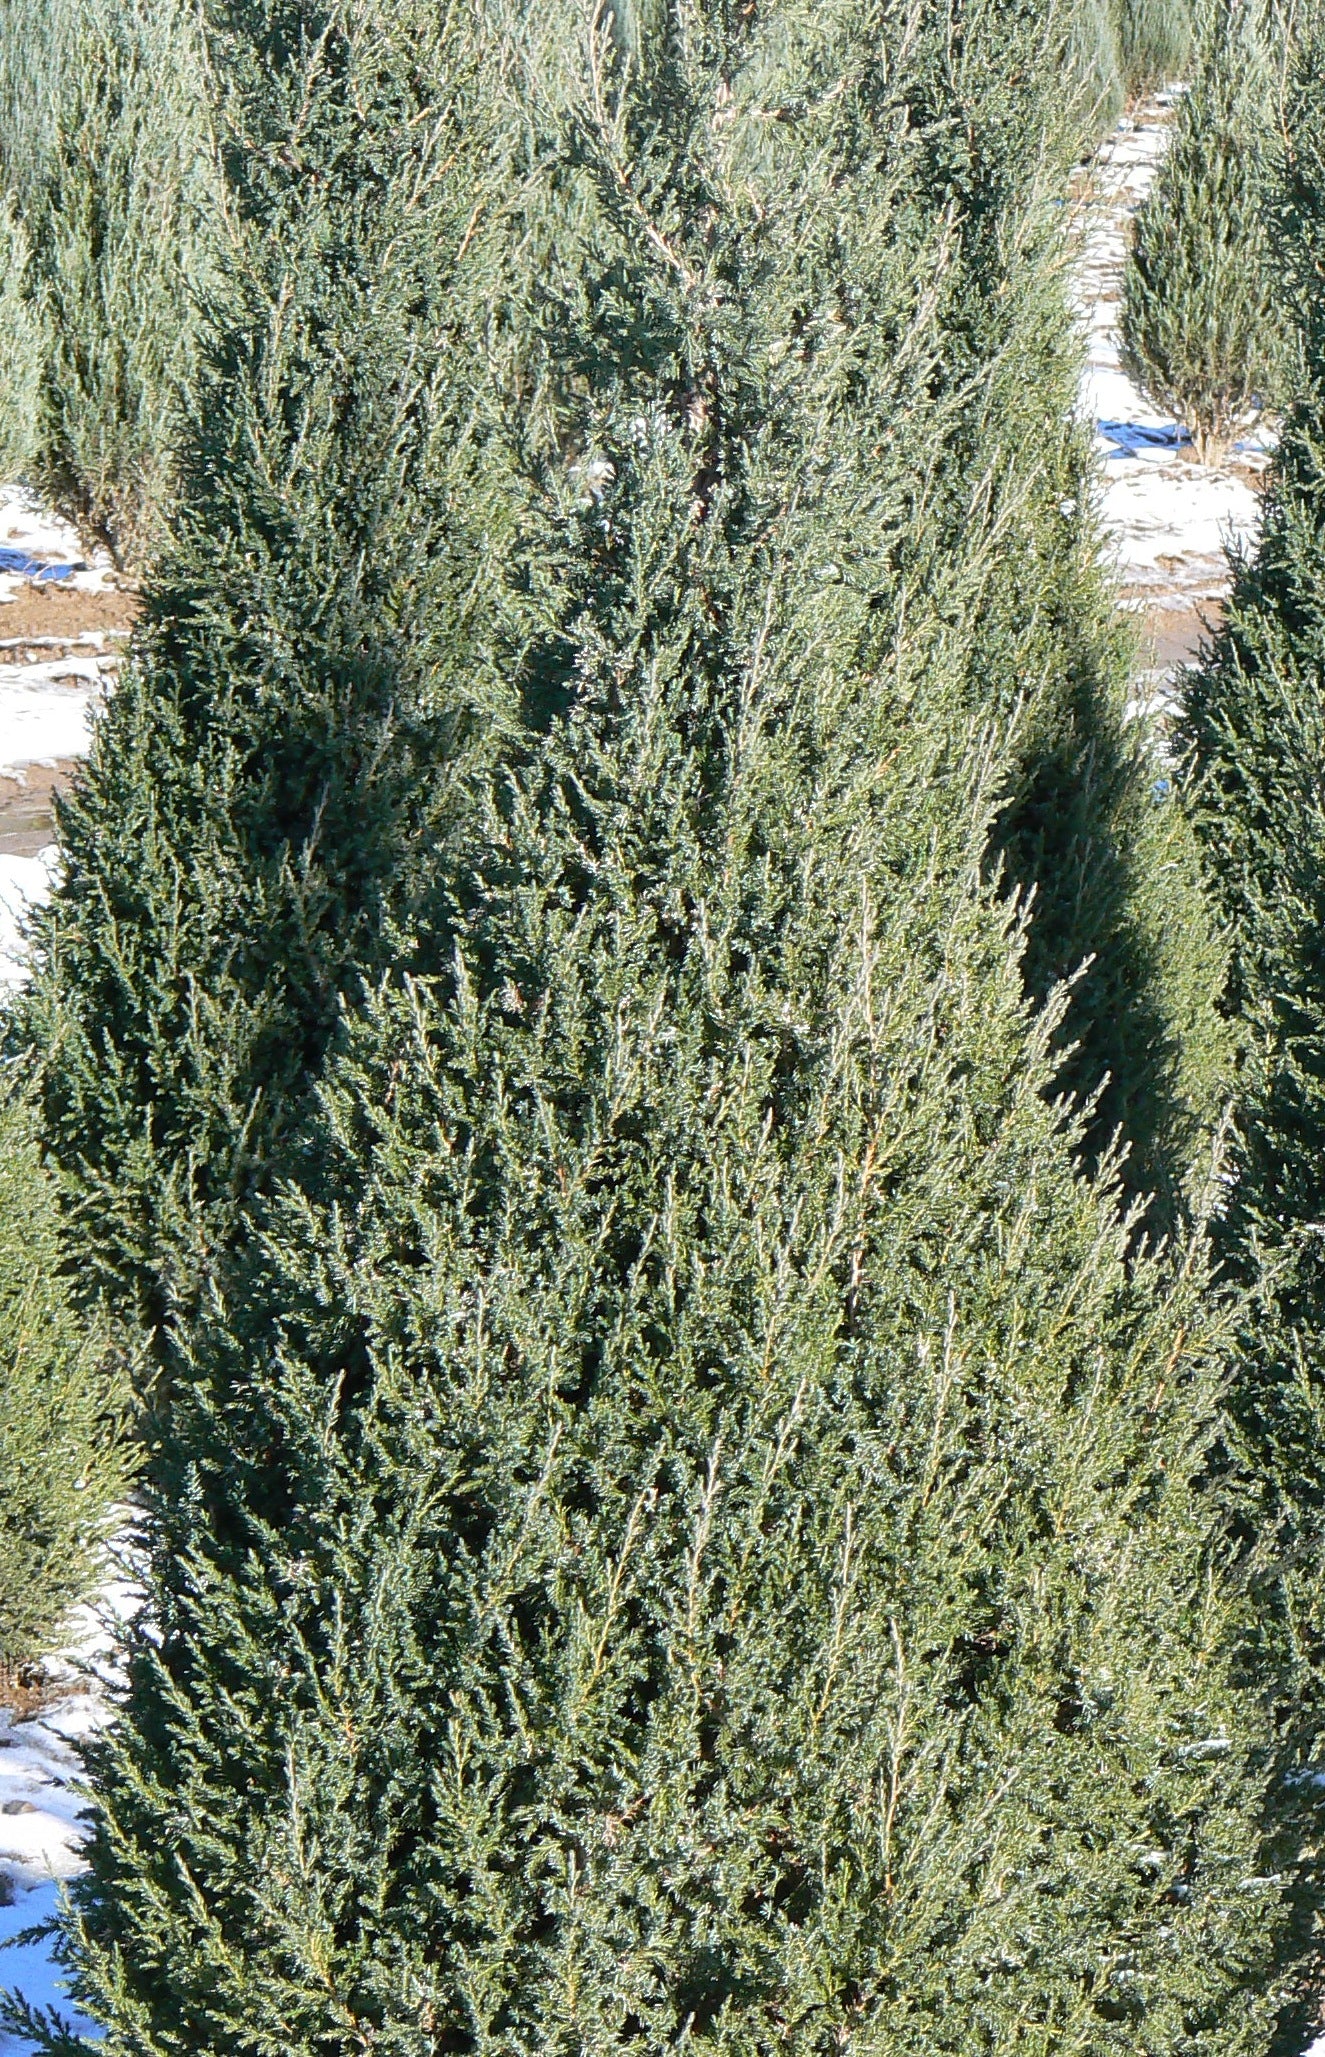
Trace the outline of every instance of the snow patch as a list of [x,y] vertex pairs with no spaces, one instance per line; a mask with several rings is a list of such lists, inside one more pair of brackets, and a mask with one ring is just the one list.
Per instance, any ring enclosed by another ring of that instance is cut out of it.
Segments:
[[[46,510],[38,498],[25,487],[13,485],[0,487],[0,545],[26,552],[31,557],[49,563],[76,567],[69,578],[61,581],[62,589],[89,592],[110,591],[114,585],[114,568],[107,553],[99,551],[88,557],[73,526]],[[27,582],[20,574],[0,573],[0,606],[15,599]]]
[[[65,1651],[45,1667],[56,1696],[37,1714],[23,1721],[0,1709],[0,1882],[12,1902],[0,1908],[0,1946],[52,1919],[59,1911],[61,1886],[82,1870],[81,1845],[86,1834],[78,1745],[103,1730],[111,1717],[109,1687],[114,1683],[117,1636],[143,1603],[132,1569],[133,1534],[130,1516],[115,1556],[125,1562],[103,1587],[98,1601],[76,1611]],[[0,1948],[0,1987],[19,1993],[36,2007],[56,2007],[85,2033],[98,2034],[91,2024],[73,2016],[48,1939]],[[0,2032],[0,2057],[19,2057],[31,2048],[25,2039]]]
[[1245,438],[1227,463],[1208,467],[1197,464],[1182,432],[1135,387],[1122,368],[1120,341],[1123,274],[1132,219],[1149,191],[1164,154],[1172,96],[1163,96],[1120,124],[1097,153],[1080,213],[1073,298],[1086,335],[1087,355],[1078,401],[1080,419],[1094,427],[1099,467],[1099,505],[1110,554],[1123,589],[1142,589],[1145,607],[1189,608],[1195,600],[1221,599],[1229,586],[1228,548],[1253,543],[1260,521],[1255,480],[1268,461],[1271,438],[1262,434]]
[[49,897],[57,854],[53,845],[33,857],[0,852],[0,989],[22,983],[28,975],[28,949],[24,931],[31,912]]
[[[59,1970],[51,1958],[49,1940],[21,1943],[14,1940],[26,1931],[46,1923],[58,1913],[60,1888],[53,1883],[38,1887],[17,1899],[13,1905],[0,1909],[0,1987],[20,1993],[35,2008],[54,2009],[84,2035],[99,2036],[102,2032],[72,2008]],[[0,2052],[5,2057],[19,2057],[33,2048],[27,2039],[0,2031]]]
[[0,774],[26,764],[85,755],[89,747],[92,719],[105,675],[116,660],[89,655],[64,657],[28,665],[0,664]]

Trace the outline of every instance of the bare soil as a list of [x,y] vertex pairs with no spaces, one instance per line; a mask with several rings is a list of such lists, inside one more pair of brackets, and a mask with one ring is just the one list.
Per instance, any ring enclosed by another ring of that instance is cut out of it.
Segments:
[[[53,586],[28,585],[14,599],[0,604],[0,642],[19,644],[26,638],[54,638],[74,640],[87,631],[130,631],[139,615],[141,602],[132,590],[117,590],[89,593]],[[22,661],[4,650],[0,655],[7,662]]]
[[[0,1659],[0,1708],[9,1712],[13,1721],[21,1722],[30,1719],[81,1687],[75,1685],[72,1689],[67,1681],[56,1683],[48,1678],[42,1664],[37,1662],[12,1665]],[[1,1747],[9,1738],[0,1738]]]
[[1139,637],[1138,663],[1142,669],[1166,669],[1195,662],[1203,643],[1211,639],[1220,625],[1222,609],[1219,600],[1207,599],[1189,606],[1155,606],[1144,609],[1138,617]]
[[78,767],[76,760],[64,759],[51,765],[31,764],[25,767],[23,781],[0,771],[0,854],[33,856],[52,842],[54,835],[54,795],[67,789]]

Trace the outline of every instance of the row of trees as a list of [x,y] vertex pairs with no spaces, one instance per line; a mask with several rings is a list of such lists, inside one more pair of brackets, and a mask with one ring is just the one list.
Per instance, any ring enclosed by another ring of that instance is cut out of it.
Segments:
[[[1269,1543],[1259,1576],[1257,1665],[1273,1696],[1277,1733],[1293,1770],[1285,1794],[1302,1809],[1290,1839],[1294,1849],[1318,1850],[1320,1789],[1316,1773],[1325,1659],[1325,1468],[1322,1464],[1321,1135],[1325,997],[1319,940],[1325,840],[1321,830],[1320,748],[1325,712],[1325,313],[1325,32],[1312,21],[1284,99],[1284,148],[1268,227],[1275,274],[1298,365],[1297,395],[1283,422],[1256,552],[1237,563],[1226,623],[1190,679],[1181,738],[1191,816],[1198,832],[1209,895],[1232,946],[1222,1005],[1238,1035],[1240,1108],[1231,1194],[1218,1228],[1221,1257],[1244,1291],[1226,1485],[1239,1534]],[[1311,1855],[1302,1874],[1304,1900],[1312,1904],[1320,1892],[1319,1856]]]
[[[95,1833],[64,1947],[109,2056],[602,2048],[1249,2053],[1299,2032],[1310,2003],[1320,1553],[1311,1300],[1312,794],[1314,383],[1284,440],[1265,546],[1192,699],[1179,780],[1125,714],[1127,659],[1098,562],[1056,207],[1096,105],[1061,93],[1082,14],[1001,0],[467,4],[208,0],[202,23],[210,226],[142,636],[62,823],[64,871],[10,1035],[37,1068],[42,1134],[80,1300],[139,1359],[149,1609],[131,1639],[119,1727],[94,1755]],[[1289,97],[1280,244],[1312,365],[1322,70],[1310,44]],[[18,2006],[11,2018],[53,2053],[84,2046]],[[1245,1110],[1229,1179],[1220,1118],[1235,1092]],[[1302,705],[1301,750],[1272,697]]]
[[[198,403],[198,323],[226,271],[224,203],[215,168],[206,50],[190,0],[2,0],[0,10],[0,255],[5,283],[0,299],[0,345],[11,368],[0,403],[0,469],[23,475],[93,543],[107,547],[120,565],[140,569],[160,540],[182,420]],[[1192,34],[1190,0],[1054,0],[1068,25],[1068,56],[1083,85],[1087,125],[1103,130],[1133,93],[1182,69]]]

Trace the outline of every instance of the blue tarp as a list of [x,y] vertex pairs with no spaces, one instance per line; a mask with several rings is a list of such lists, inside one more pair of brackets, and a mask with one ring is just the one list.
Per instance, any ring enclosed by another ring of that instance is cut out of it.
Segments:
[[72,565],[47,563],[31,557],[24,551],[11,548],[0,547],[0,572],[16,574],[39,583],[53,583],[69,578],[78,567]]
[[1154,426],[1122,421],[1100,421],[1096,425],[1099,434],[1115,446],[1109,456],[1127,456],[1150,450],[1171,450],[1189,446],[1192,440],[1189,430],[1176,423]]

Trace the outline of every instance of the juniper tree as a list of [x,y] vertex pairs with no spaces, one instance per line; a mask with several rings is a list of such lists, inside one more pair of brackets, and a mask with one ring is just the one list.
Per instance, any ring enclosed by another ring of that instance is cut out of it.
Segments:
[[[1131,97],[1180,74],[1189,56],[1193,29],[1189,0],[1076,0],[1069,10],[1068,74],[1081,81],[1090,143],[1113,126]],[[1056,98],[1063,101],[1061,75]],[[1045,10],[1050,19],[1055,9]]]
[[1114,0],[1121,72],[1130,93],[1179,77],[1190,56],[1193,31],[1192,10],[1188,0]]
[[390,966],[345,1018],[282,1189],[262,1204],[185,1329],[153,1443],[149,1522],[155,1635],[135,1644],[120,1726],[97,1756],[98,1820],[69,1938],[78,1992],[118,2054],[648,2048],[1236,2052],[1260,2047],[1270,1995],[1256,1991],[1277,1920],[1276,1886],[1257,1869],[1256,1710],[1227,1675],[1230,1595],[1194,1480],[1216,1410],[1220,1352],[1199,1250],[1136,1252],[1112,1185],[1073,1169],[1078,1133],[1051,1102],[1051,1021],[1027,1010],[1016,913],[984,873],[1013,719],[970,694],[971,643],[1002,530],[976,519],[957,557],[940,525],[917,547],[917,504],[950,425],[934,284],[956,260],[943,207],[917,211],[919,140],[903,82],[920,27],[911,8],[789,4],[776,10],[662,9],[624,24],[550,10],[519,84],[531,136],[522,217],[541,287],[528,364],[544,410],[516,549],[543,613],[511,674],[530,716],[472,776],[409,963]]
[[1256,1659],[1278,1706],[1285,1777],[1278,1790],[1289,1850],[1300,1866],[1304,1924],[1309,1930],[1320,1892],[1318,1795],[1309,1773],[1320,1762],[1322,1710],[1322,1549],[1325,1533],[1322,1349],[1325,1327],[1320,1282],[1322,1079],[1321,879],[1325,848],[1319,772],[1325,715],[1325,330],[1318,287],[1325,244],[1325,44],[1318,26],[1303,47],[1285,110],[1286,148],[1274,210],[1276,275],[1300,354],[1302,389],[1284,424],[1266,493],[1260,540],[1236,566],[1224,625],[1188,681],[1183,729],[1191,803],[1211,891],[1228,928],[1232,955],[1226,1002],[1244,1049],[1236,1169],[1221,1227],[1222,1259],[1252,1296],[1241,1340],[1233,1407],[1242,1434],[1229,1452],[1226,1482],[1235,1526],[1259,1568],[1261,1637]]
[[503,196],[474,108],[466,11],[307,8],[234,0],[207,15],[227,231],[224,294],[210,306],[171,537],[148,584],[136,647],[60,821],[63,878],[38,928],[36,978],[14,1034],[42,1052],[45,1135],[62,1177],[85,1290],[170,1350],[171,1326],[280,1160],[348,987],[407,949],[411,894],[444,847],[450,797],[446,768],[488,724],[492,651],[484,644],[484,591],[499,577],[505,515],[483,447],[483,363],[502,354],[499,313],[485,326],[487,230]]
[[0,349],[3,353],[3,376],[0,380],[0,466],[8,480],[23,474],[32,454],[35,431],[37,385],[40,372],[41,329],[24,287],[29,256],[26,236],[10,205],[0,207]]
[[1051,9],[971,9],[944,45],[942,70],[927,91],[936,139],[928,176],[952,206],[961,255],[943,305],[943,377],[959,397],[926,506],[926,523],[946,522],[949,548],[959,552],[974,510],[1003,534],[970,652],[971,689],[982,705],[1023,709],[994,856],[1017,891],[1034,899],[1025,976],[1039,1002],[1064,981],[1077,981],[1059,1038],[1068,1062],[1059,1084],[1096,1103],[1086,1145],[1095,1158],[1125,1139],[1129,1190],[1152,1197],[1151,1222],[1171,1222],[1227,1088],[1227,1052],[1214,1005],[1221,960],[1200,895],[1191,834],[1158,774],[1153,737],[1129,714],[1131,647],[1120,628],[1093,510],[1090,448],[1074,417],[1082,347],[1069,303],[1060,207],[1091,105],[1061,94],[1064,19]]
[[196,364],[196,305],[213,261],[215,200],[202,70],[192,7],[183,0],[6,0],[0,11],[0,171],[22,221],[31,254],[25,270],[25,292],[41,349],[34,359],[36,402],[26,474],[55,507],[123,563],[138,564],[159,538],[173,472],[173,455]]
[[1069,77],[1079,83],[1087,113],[1089,139],[1092,143],[1114,126],[1122,110],[1126,96],[1118,48],[1117,27],[1110,0],[1081,0],[1071,9],[1071,30],[1065,68]]
[[123,1430],[126,1412],[125,1380],[98,1332],[75,1313],[62,1269],[56,1194],[42,1164],[33,1131],[32,1112],[8,1081],[0,1117],[0,1677],[7,1686],[17,1670],[46,1654],[75,1604],[89,1596],[102,1567],[101,1551],[114,1501],[127,1489],[130,1467]]
[[1277,15],[1260,0],[1213,0],[1202,28],[1199,60],[1194,80],[1177,113],[1173,137],[1151,192],[1137,214],[1125,272],[1122,335],[1124,367],[1158,407],[1171,409],[1190,428],[1199,461],[1219,462],[1226,453],[1238,427],[1266,398],[1274,381],[1277,358],[1275,295],[1266,261],[1263,206],[1265,166],[1276,64],[1271,38]]

